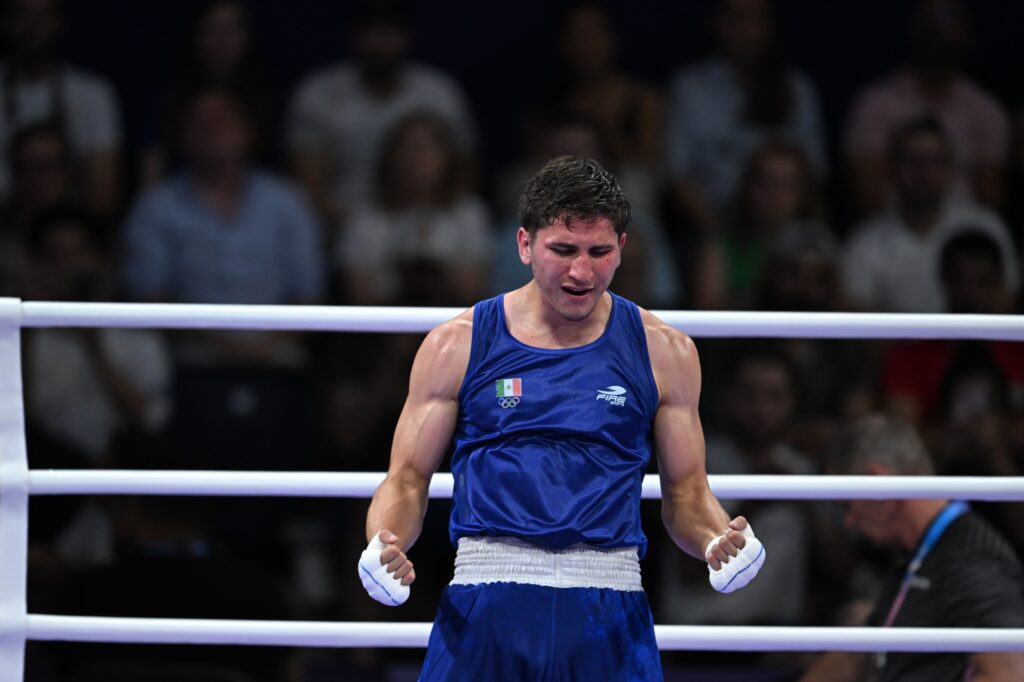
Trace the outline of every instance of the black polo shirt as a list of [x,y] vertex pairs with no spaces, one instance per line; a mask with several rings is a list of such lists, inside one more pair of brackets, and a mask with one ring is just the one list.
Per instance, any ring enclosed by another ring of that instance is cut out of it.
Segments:
[[[953,521],[925,558],[920,569],[912,580],[905,602],[895,618],[894,627],[1024,628],[1024,570],[1010,545],[984,520],[970,511]],[[873,655],[871,663],[875,680],[881,682],[910,681],[933,682],[962,682],[967,669],[969,653],[911,653],[889,652],[882,657]],[[870,625],[879,626],[883,623],[902,583],[912,552],[897,569],[887,575],[875,609],[868,621]]]

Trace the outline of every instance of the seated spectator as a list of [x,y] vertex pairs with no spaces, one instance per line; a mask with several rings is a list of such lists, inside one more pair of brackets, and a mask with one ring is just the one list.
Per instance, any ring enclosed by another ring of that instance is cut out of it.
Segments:
[[[868,345],[861,340],[793,338],[778,341],[779,347],[794,369],[800,400],[790,435],[790,443],[809,455],[819,455],[830,438],[839,420],[864,413],[874,407],[876,360]],[[843,295],[841,285],[839,244],[830,231],[816,223],[793,223],[788,225],[767,245],[760,279],[755,288],[757,294],[755,309],[765,311],[838,312],[843,310]]]
[[782,227],[764,246],[764,255],[758,278],[754,287],[754,308],[763,311],[837,312],[843,310],[843,296],[840,269],[840,246],[834,235],[824,225],[811,221],[792,221]]
[[66,64],[60,59],[58,42],[62,20],[59,0],[4,0],[2,24],[7,46],[7,58],[0,66],[0,101],[4,102],[0,117],[0,198],[6,198],[12,190],[11,170],[7,164],[9,146],[17,132],[26,126],[43,121],[52,121],[65,131],[76,170],[75,176],[85,181],[82,190],[86,207],[99,216],[109,217],[118,207],[120,200],[120,153],[121,135],[118,105],[110,84],[101,78]]
[[[706,569],[691,567],[675,553],[666,554],[662,571],[661,598],[659,619],[675,623],[708,624],[795,624],[803,621],[808,597],[812,541],[810,525],[804,511],[792,502],[723,500],[723,505],[730,516],[745,515],[771,554],[755,581],[746,586],[744,592],[722,595],[708,585]],[[809,474],[815,472],[812,462],[787,444],[787,434],[798,398],[791,369],[785,359],[773,349],[749,347],[732,358],[725,391],[726,428],[720,433],[707,436],[706,465],[709,474]]]
[[[26,418],[46,439],[75,454],[72,459],[97,464],[109,463],[112,443],[117,434],[129,428],[154,433],[165,427],[170,415],[170,360],[159,334],[147,330],[95,329],[26,329],[25,356]],[[72,209],[56,209],[40,215],[32,225],[29,242],[32,267],[29,294],[33,299],[89,302],[109,300],[113,289],[109,254],[102,234],[83,213]]]
[[[252,131],[248,116],[237,96],[226,90],[207,90],[194,95],[185,115],[182,142],[187,165],[182,171],[145,193],[132,209],[124,230],[123,264],[125,289],[136,300],[200,303],[305,304],[318,302],[323,295],[324,265],[320,255],[316,221],[300,193],[279,178],[248,163]],[[203,468],[302,468],[310,454],[308,387],[302,374],[308,358],[301,336],[282,332],[201,331],[175,334],[176,378],[176,420],[174,429],[184,453]]]
[[[230,91],[214,89],[195,93],[187,109],[181,141],[188,163],[181,172],[144,194],[132,209],[125,227],[124,269],[126,290],[137,300],[209,303],[309,304],[319,301],[323,292],[323,265],[319,253],[316,222],[302,196],[288,184],[267,171],[252,166],[248,160],[252,142],[252,127],[240,100]],[[208,362],[264,362],[294,365],[298,359],[278,335],[239,337],[233,334],[209,333],[200,355]]]
[[388,135],[382,148],[373,202],[357,205],[351,213],[348,227],[338,240],[337,265],[344,275],[348,296],[353,303],[363,305],[410,304],[433,305],[469,305],[483,294],[491,251],[491,220],[481,199],[464,191],[459,179],[458,160],[453,135],[446,122],[431,113],[415,114],[399,122]]
[[24,297],[27,273],[26,241],[29,236],[29,227],[42,214],[68,204],[74,200],[70,151],[62,129],[53,123],[43,122],[27,126],[16,134],[10,145],[10,166],[12,171],[13,191],[7,203],[0,210],[0,295]]
[[[1013,426],[1024,414],[1024,345],[1013,341],[929,340],[908,342],[891,347],[885,358],[881,380],[887,411],[918,423],[931,446],[937,471],[942,474],[967,475],[1020,475],[1024,470],[1024,461],[1018,461]],[[952,237],[942,250],[942,279],[950,312],[968,314],[1006,314],[1013,311],[1012,299],[1005,285],[1000,251],[997,244],[985,233],[967,230]],[[1017,504],[993,504],[984,506],[985,515],[1019,550],[1024,549],[1024,519]]]
[[703,309],[749,309],[757,292],[756,285],[760,277],[768,245],[787,224],[821,218],[813,173],[808,159],[799,146],[783,142],[770,142],[757,149],[748,160],[731,210],[725,218],[721,229],[706,238],[698,253],[694,278],[694,306]]
[[[902,558],[885,579],[867,624],[879,627],[1024,628],[1024,573],[1019,560],[1005,540],[965,503],[946,500],[913,499],[909,500],[853,500],[844,504],[846,522],[874,543],[899,550]],[[802,679],[806,682],[853,682],[869,678],[883,682],[902,680],[956,681],[967,679],[1015,680],[1024,678],[1024,652],[981,653],[883,653],[833,652],[820,657]],[[837,437],[829,459],[830,473],[869,475],[930,475],[934,472],[927,450],[912,425],[877,415],[853,421]]]
[[1009,140],[1009,120],[998,100],[963,72],[962,63],[971,41],[967,4],[959,0],[918,0],[912,13],[909,30],[910,60],[906,66],[866,88],[855,100],[845,136],[845,151],[848,156],[857,202],[866,215],[883,210],[891,201],[893,186],[898,182],[888,147],[893,135],[911,121],[926,115],[936,116],[951,141],[951,190],[962,198],[974,200],[990,208],[1000,208],[1003,195],[1003,167],[1007,157]]
[[855,227],[846,248],[844,270],[845,288],[852,304],[865,310],[891,312],[942,312],[945,308],[940,278],[940,251],[950,235],[968,226],[991,237],[999,247],[1006,285],[1013,291],[1019,286],[1019,266],[1011,237],[1000,218],[986,209],[956,198],[953,192],[953,163],[951,143],[941,123],[936,118],[926,117],[911,121],[898,131],[890,145],[896,192],[896,206]]
[[290,104],[285,143],[289,151],[295,176],[306,188],[324,220],[333,228],[343,224],[347,213],[355,203],[371,200],[374,186],[374,168],[387,133],[398,121],[415,112],[428,111],[447,122],[454,137],[459,159],[467,165],[475,150],[475,132],[469,107],[458,85],[447,75],[433,68],[407,60],[411,37],[409,9],[403,0],[360,0],[354,21],[352,38],[354,61],[332,66],[313,74],[300,84]]
[[716,225],[725,206],[735,196],[745,161],[757,147],[769,138],[784,138],[803,148],[817,177],[825,175],[826,161],[821,118],[816,90],[810,81],[786,62],[772,4],[766,0],[716,0],[712,23],[721,53],[702,64],[683,70],[673,78],[666,123],[667,164],[673,183],[673,196],[681,211],[696,227],[707,230]]
[[[954,362],[958,348],[969,346],[984,346],[1007,385],[1013,388],[1013,394],[1024,397],[1024,348],[1018,343],[1003,341],[977,341],[928,340],[909,342],[894,346],[888,351],[883,367],[882,386],[888,411],[918,424],[924,424],[935,419],[939,410],[944,378]],[[941,277],[949,312],[965,314],[1008,314],[1013,312],[1013,299],[1005,282],[1005,271],[999,246],[988,233],[967,228],[954,235],[944,246],[941,253]]]
[[[138,445],[130,454],[135,463],[153,453],[152,445],[170,421],[172,392],[170,356],[159,333],[147,329],[25,329],[23,338],[26,437],[32,468],[71,468],[110,467],[119,451],[130,441]],[[26,293],[33,299],[92,302],[111,299],[110,255],[104,235],[83,212],[69,208],[55,208],[42,213],[32,222],[28,247],[31,268]],[[71,497],[34,503],[30,541],[31,601],[37,609],[50,610],[66,570],[99,566],[113,561],[112,534],[113,522],[102,502]]]
[[223,88],[235,93],[251,114],[255,131],[254,140],[256,156],[262,156],[273,148],[275,141],[271,137],[275,131],[275,91],[256,52],[248,5],[240,0],[204,0],[194,14],[168,85],[160,91],[164,94],[150,120],[144,124],[146,138],[142,155],[142,184],[148,187],[164,177],[180,159],[176,158],[178,146],[176,138],[186,106],[195,92],[209,88]]

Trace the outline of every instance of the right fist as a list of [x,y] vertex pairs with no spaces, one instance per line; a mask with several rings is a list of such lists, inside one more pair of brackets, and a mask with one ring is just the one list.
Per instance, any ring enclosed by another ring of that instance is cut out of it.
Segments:
[[374,535],[366,549],[362,553],[359,560],[358,570],[362,584],[372,598],[385,605],[396,606],[403,604],[409,598],[411,583],[416,579],[412,564],[398,546],[398,538],[388,530],[383,530]]

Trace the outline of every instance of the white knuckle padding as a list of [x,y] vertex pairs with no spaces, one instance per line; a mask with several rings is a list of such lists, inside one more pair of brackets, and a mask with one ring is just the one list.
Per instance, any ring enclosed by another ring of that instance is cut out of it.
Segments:
[[[708,565],[710,585],[717,591],[723,593],[730,593],[747,585],[757,574],[765,559],[765,550],[762,544],[755,536],[749,524],[741,531],[746,539],[744,547],[738,551],[737,557],[729,557],[728,563],[722,563],[720,569],[714,570],[710,564]],[[706,548],[705,557],[709,554],[714,546],[721,540],[725,538],[724,534],[718,536],[709,542]]]
[[402,584],[400,579],[396,579],[393,574],[388,573],[386,564],[381,564],[381,552],[388,546],[380,540],[378,532],[360,556],[358,567],[359,576],[365,589],[374,600],[389,606],[397,606],[403,604],[408,598],[410,594],[410,586]]

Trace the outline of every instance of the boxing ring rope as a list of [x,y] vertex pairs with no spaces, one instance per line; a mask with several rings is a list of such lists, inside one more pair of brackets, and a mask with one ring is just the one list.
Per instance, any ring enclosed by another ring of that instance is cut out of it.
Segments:
[[[375,332],[425,332],[462,312],[461,308],[301,306],[23,302],[19,319],[22,327],[98,327]],[[745,337],[893,339],[975,339],[1024,341],[1024,318],[1011,315],[975,315],[682,311],[653,311],[662,321],[695,337]]]
[[[28,637],[33,640],[138,643],[283,646],[306,647],[365,647],[420,648],[427,646],[431,623],[251,621],[80,617],[42,615],[29,615],[27,621]],[[1024,648],[1024,630],[932,628],[888,628],[748,626],[703,626],[655,625],[658,648],[665,650],[772,651],[904,651],[927,652],[952,650],[978,652],[1012,651]]]
[[[31,495],[124,495],[311,497],[369,498],[384,477],[384,473],[213,471],[92,470],[31,470],[28,475],[28,490]],[[771,499],[808,500],[953,498],[983,501],[1007,501],[1024,502],[1024,477],[813,476],[809,475],[708,475],[710,486],[717,497],[729,499]],[[451,473],[436,473],[430,485],[430,498],[452,498],[453,480]],[[642,499],[660,499],[660,485],[657,475],[646,475],[642,485]]]
[[[310,307],[275,306],[29,302],[0,298],[0,682],[21,682],[25,640],[102,642],[357,647],[424,647],[430,623],[348,623],[119,618],[28,614],[25,601],[29,495],[111,494],[368,497],[383,475],[378,473],[28,470],[25,444],[20,349],[20,328],[55,327],[190,328],[422,333],[461,312],[454,308]],[[1015,316],[693,312],[656,311],[660,318],[695,337],[878,338],[1024,340],[1024,319]],[[658,646],[665,649],[770,651],[846,650],[851,651],[1024,651],[1024,629],[724,627],[657,625]],[[926,477],[710,476],[711,486],[718,496],[754,499],[815,499],[956,497],[961,499],[1024,501],[1024,478]],[[451,497],[451,475],[438,474],[431,486],[431,497]],[[648,476],[643,483],[643,498],[659,498],[658,478]]]

